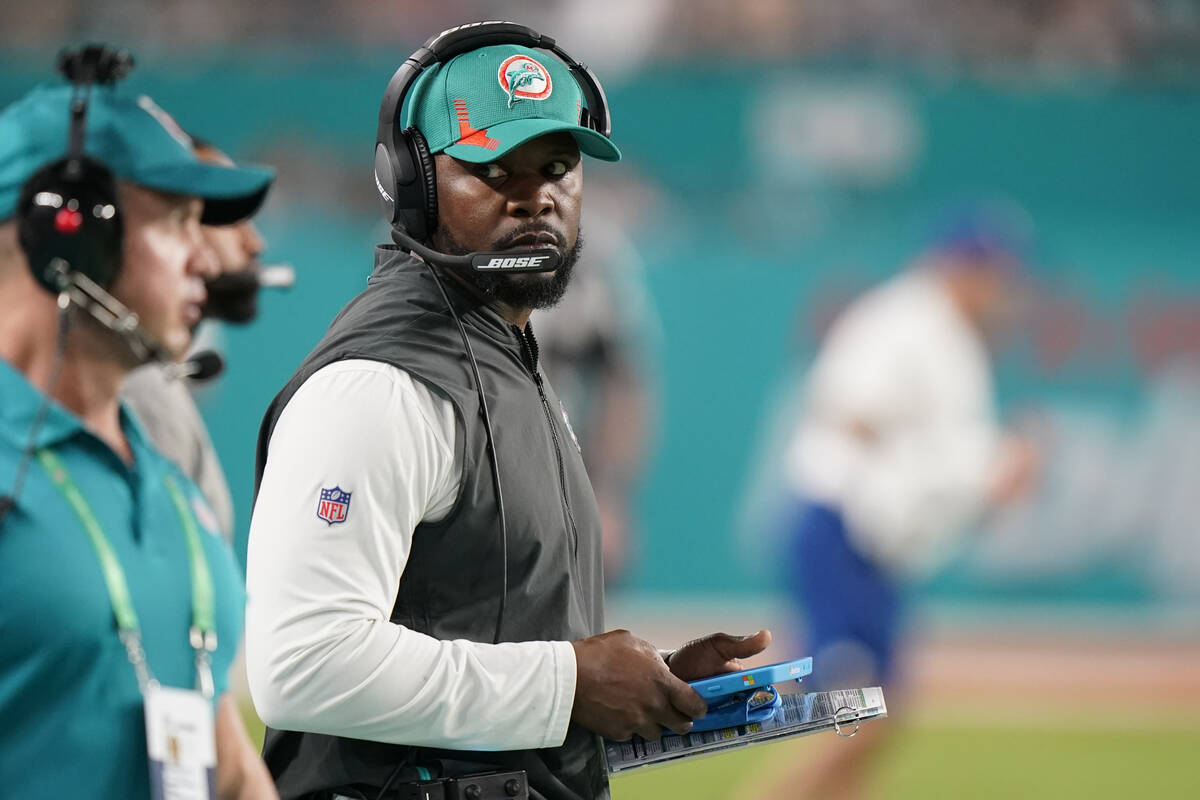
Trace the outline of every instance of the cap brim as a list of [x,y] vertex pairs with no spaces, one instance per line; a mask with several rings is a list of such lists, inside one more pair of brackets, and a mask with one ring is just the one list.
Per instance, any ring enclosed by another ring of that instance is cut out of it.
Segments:
[[147,188],[184,195],[199,197],[205,201],[201,221],[207,225],[229,225],[251,217],[261,206],[274,178],[274,169],[255,166],[239,166],[231,167],[196,161],[143,172],[130,180]]
[[529,118],[503,122],[484,131],[487,138],[499,142],[494,149],[472,144],[457,143],[446,147],[443,152],[455,158],[472,163],[488,163],[533,139],[553,133],[566,132],[574,136],[582,153],[601,160],[613,162],[620,160],[621,153],[613,142],[598,132],[576,124],[552,119]]

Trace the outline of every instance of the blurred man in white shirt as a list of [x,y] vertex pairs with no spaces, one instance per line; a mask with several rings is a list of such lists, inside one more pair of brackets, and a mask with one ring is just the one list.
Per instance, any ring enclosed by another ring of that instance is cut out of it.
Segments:
[[[895,694],[895,657],[906,583],[935,569],[956,539],[986,508],[1020,496],[1032,480],[1035,459],[1028,443],[1001,432],[995,412],[987,340],[1011,314],[1027,238],[1015,219],[988,209],[972,209],[955,220],[908,269],[854,301],[834,322],[807,377],[804,409],[788,450],[784,476],[799,502],[793,519],[789,577],[793,597],[803,613],[814,668],[811,682],[823,689],[883,685]],[[815,796],[852,796],[860,788],[861,759],[875,749],[865,742],[845,749],[802,777]],[[877,740],[881,732],[872,730],[864,739]]]

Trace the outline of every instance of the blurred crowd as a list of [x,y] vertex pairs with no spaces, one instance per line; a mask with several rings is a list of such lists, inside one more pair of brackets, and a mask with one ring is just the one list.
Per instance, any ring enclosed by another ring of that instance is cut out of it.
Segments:
[[746,60],[850,55],[894,61],[986,67],[1014,64],[1050,70],[1065,67],[1129,69],[1158,65],[1194,65],[1200,57],[1200,5],[1192,0],[921,0],[899,3],[882,0],[753,0],[737,3],[721,0],[616,0],[598,21],[594,4],[585,0],[487,2],[483,0],[451,0],[434,4],[411,0],[382,4],[369,0],[265,0],[254,4],[223,0],[202,3],[117,0],[99,5],[70,0],[25,3],[9,0],[3,4],[5,47],[34,47],[105,28],[121,33],[127,44],[195,48],[252,46],[264,41],[344,43],[378,47],[413,44],[426,33],[474,19],[499,18],[529,21],[601,60],[618,56],[627,68],[638,63],[716,53]]

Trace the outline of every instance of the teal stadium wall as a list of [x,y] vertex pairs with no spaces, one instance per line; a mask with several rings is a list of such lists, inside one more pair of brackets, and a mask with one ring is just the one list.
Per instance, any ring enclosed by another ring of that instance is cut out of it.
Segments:
[[[1033,317],[998,353],[999,383],[1006,413],[1035,420],[1047,444],[1046,485],[1030,508],[996,522],[1010,535],[966,548],[927,589],[932,596],[968,605],[995,602],[1079,603],[1108,608],[1176,607],[1200,601],[1200,503],[1180,494],[1199,477],[1200,421],[1200,385],[1185,366],[1200,354],[1200,147],[1200,86],[1175,79],[964,79],[880,71],[856,64],[720,64],[653,69],[609,82],[616,138],[627,158],[611,174],[650,187],[659,202],[627,232],[640,251],[663,333],[652,357],[659,375],[659,429],[638,505],[641,539],[634,566],[620,587],[633,592],[754,596],[771,585],[773,470],[772,425],[785,418],[789,388],[816,344],[821,325],[852,293],[887,275],[915,251],[930,223],[946,204],[981,196],[1006,196],[1027,208],[1038,230]],[[132,80],[190,128],[243,157],[311,173],[309,182],[288,175],[260,221],[271,243],[270,260],[294,263],[300,280],[292,292],[264,296],[262,316],[252,328],[227,330],[229,373],[200,398],[238,504],[239,546],[243,548],[249,518],[256,430],[263,410],[345,300],[365,283],[374,242],[386,236],[374,207],[369,174],[378,95],[395,65],[394,54],[284,51],[184,60],[149,53]],[[9,103],[46,74],[41,62],[9,54],[0,68],[0,102]],[[311,187],[327,171],[362,179],[350,202],[323,203]]]

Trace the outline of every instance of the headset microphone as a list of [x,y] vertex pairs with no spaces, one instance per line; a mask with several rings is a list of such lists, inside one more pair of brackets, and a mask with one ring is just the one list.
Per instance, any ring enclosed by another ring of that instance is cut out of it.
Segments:
[[500,251],[479,251],[457,256],[436,251],[415,239],[399,228],[394,228],[392,232],[393,241],[428,262],[447,268],[469,269],[481,273],[547,272],[556,270],[561,264],[563,258],[557,249],[549,248],[530,249],[524,248]]
[[225,359],[217,352],[210,349],[197,352],[185,361],[169,365],[163,369],[168,380],[177,380],[185,377],[196,382],[201,382],[213,379],[222,373],[225,368]]
[[290,288],[295,284],[295,271],[291,264],[284,263],[268,264],[260,265],[254,274],[258,288],[279,288],[283,289]]
[[171,360],[168,352],[140,323],[139,316],[81,271],[71,271],[65,261],[54,259],[47,271],[53,275],[61,297],[86,311],[96,321],[122,339],[137,359],[143,363],[151,361],[166,362]]

